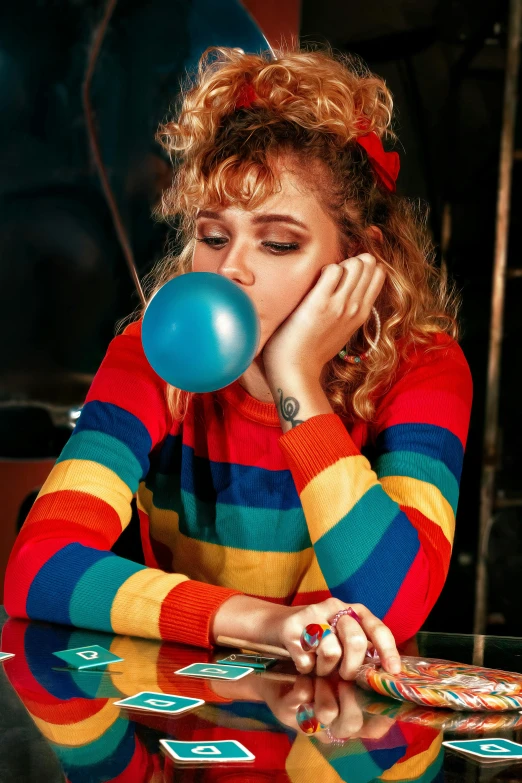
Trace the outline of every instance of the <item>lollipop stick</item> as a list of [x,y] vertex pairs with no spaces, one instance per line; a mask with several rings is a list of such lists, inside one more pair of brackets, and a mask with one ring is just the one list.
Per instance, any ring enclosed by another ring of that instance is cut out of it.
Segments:
[[290,654],[286,649],[275,646],[258,643],[254,643],[244,640],[226,636],[218,636],[216,641],[218,646],[235,647],[249,651],[266,653],[277,656],[287,658],[291,658]]

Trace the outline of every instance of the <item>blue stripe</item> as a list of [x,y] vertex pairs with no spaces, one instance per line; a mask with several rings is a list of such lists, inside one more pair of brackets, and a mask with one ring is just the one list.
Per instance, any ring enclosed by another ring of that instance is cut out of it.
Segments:
[[453,474],[458,482],[460,482],[463,458],[463,447],[459,439],[448,429],[434,425],[413,423],[392,426],[382,431],[377,438],[376,445],[379,452],[384,453],[396,451],[406,451],[419,453],[442,461]]
[[212,544],[254,551],[297,552],[312,547],[305,516],[290,470],[273,471],[242,465],[212,462],[195,456],[192,447],[182,446],[181,456],[177,436],[169,440],[165,458],[153,462],[154,467],[168,473],[151,471],[146,480],[147,489],[152,493],[155,507],[175,511],[179,514],[179,530],[186,536]]
[[[53,555],[40,569],[34,578],[28,593],[26,608],[28,616],[33,619],[39,619],[68,625],[72,625],[69,610],[70,599],[78,581],[87,570],[98,561],[117,557],[111,553],[86,547],[78,543],[74,543],[66,546]],[[103,585],[101,592],[106,587]]]
[[53,652],[71,648],[70,639],[72,629],[63,627],[49,627],[32,623],[27,626],[24,635],[24,649],[28,666],[36,681],[49,693],[59,699],[66,701],[77,698],[84,698],[85,694],[70,677],[68,672],[55,672],[53,668],[65,666],[65,662],[60,662]]
[[390,498],[380,485],[376,484],[367,491],[345,516],[316,542],[314,548],[319,564],[328,585],[343,583],[361,567],[372,552],[385,532],[393,523],[399,510],[398,504]]
[[192,447],[183,446],[182,460],[181,487],[185,492],[195,495],[198,500],[266,509],[288,510],[302,507],[290,470],[270,470],[253,466],[222,462],[214,462],[207,459],[195,456]]
[[[92,401],[85,404],[67,445],[81,433],[90,430],[104,433],[113,437],[127,446],[141,466],[141,476],[144,477],[149,472],[149,462],[148,455],[151,451],[152,443],[150,435],[143,422],[131,413],[114,404],[97,401]],[[60,455],[60,461],[64,456]]]
[[[420,542],[416,531],[404,513],[400,511],[364,564],[344,582],[336,586],[328,585],[333,596],[347,603],[362,603],[380,619],[384,617],[391,606],[420,548]],[[334,557],[339,557],[339,553],[333,553]],[[324,569],[318,557],[320,567]],[[366,523],[371,525],[371,519]]]
[[79,674],[73,670],[69,671],[55,671],[66,666],[65,662],[59,660],[53,653],[58,651],[97,644],[108,650],[114,638],[114,635],[60,626],[40,625],[33,622],[27,626],[24,635],[24,647],[27,663],[34,678],[47,692],[64,701],[79,698],[101,698],[118,697],[122,695],[102,670],[97,677],[92,670],[86,678],[84,672]]

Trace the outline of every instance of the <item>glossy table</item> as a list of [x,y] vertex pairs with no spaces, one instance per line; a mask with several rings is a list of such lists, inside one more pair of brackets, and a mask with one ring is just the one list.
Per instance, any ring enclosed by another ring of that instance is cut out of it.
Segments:
[[[16,655],[0,665],[0,781],[53,783],[66,780],[72,783],[190,781],[220,781],[250,783],[265,781],[305,783],[368,783],[372,781],[462,781],[522,780],[522,763],[509,762],[486,766],[442,747],[443,739],[487,737],[505,737],[522,742],[522,715],[516,711],[499,715],[429,710],[389,700],[363,691],[334,677],[327,679],[298,676],[288,661],[269,671],[252,674],[236,682],[190,679],[173,673],[188,663],[215,661],[223,651],[208,651],[158,642],[9,619],[1,609],[2,650]],[[522,639],[427,633],[421,633],[407,645],[405,652],[522,672]],[[204,741],[236,738],[255,754],[255,761],[231,764],[174,764],[159,748],[161,738]],[[142,691],[178,694],[204,699],[205,704],[176,718],[147,712],[131,712],[114,706],[115,701]],[[52,653],[63,649],[99,643],[125,660],[111,665],[104,672],[68,670]],[[299,704],[314,702],[323,705],[331,717],[331,735],[346,739],[342,744],[332,744],[324,732],[309,737],[299,730],[295,717]]]

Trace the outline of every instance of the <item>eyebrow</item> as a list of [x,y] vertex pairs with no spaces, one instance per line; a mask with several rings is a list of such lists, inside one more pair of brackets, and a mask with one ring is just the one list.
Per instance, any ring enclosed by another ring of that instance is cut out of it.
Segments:
[[[252,220],[253,225],[266,224],[278,222],[283,222],[296,225],[307,230],[306,224],[291,216],[286,214],[280,214],[270,213],[272,214],[267,214],[255,216]],[[222,215],[218,212],[207,210],[200,210],[196,216],[196,220],[200,218],[221,219]]]

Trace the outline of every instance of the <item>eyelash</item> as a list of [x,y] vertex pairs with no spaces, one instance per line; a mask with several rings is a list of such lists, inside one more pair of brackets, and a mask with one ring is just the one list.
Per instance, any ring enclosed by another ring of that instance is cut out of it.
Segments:
[[[269,251],[275,254],[282,254],[300,249],[298,243],[285,243],[263,242],[263,246],[276,249]],[[223,239],[216,237],[204,237],[196,239],[197,242],[202,242],[215,249],[220,249],[223,245]],[[214,243],[221,243],[219,246]]]

